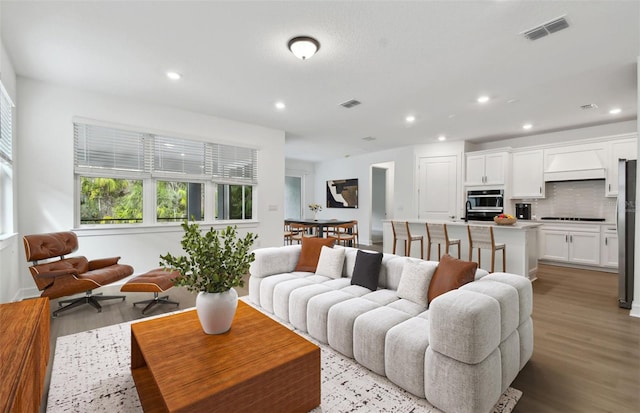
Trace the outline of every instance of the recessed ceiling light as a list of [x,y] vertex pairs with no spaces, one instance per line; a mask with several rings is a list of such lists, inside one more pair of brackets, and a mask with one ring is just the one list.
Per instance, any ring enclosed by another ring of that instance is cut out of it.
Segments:
[[411,123],[415,122],[416,118],[414,117],[416,116],[410,115],[405,118],[406,122]]
[[171,71],[169,71],[165,73],[167,77],[172,80],[180,80],[182,76],[180,73]]
[[277,102],[276,101],[275,106],[278,110],[282,110],[286,108],[286,105],[282,102]]
[[621,109],[619,108],[613,108],[609,111],[610,112],[608,113],[613,115],[621,113]]
[[532,128],[534,126],[530,123],[527,123],[522,126],[523,129],[528,130]]
[[485,103],[489,101],[490,100],[489,96],[488,96],[484,95],[486,96],[481,96],[477,98],[477,102],[480,103]]
[[444,135],[440,135],[438,138],[439,142],[440,140],[441,142],[446,140],[446,136]]

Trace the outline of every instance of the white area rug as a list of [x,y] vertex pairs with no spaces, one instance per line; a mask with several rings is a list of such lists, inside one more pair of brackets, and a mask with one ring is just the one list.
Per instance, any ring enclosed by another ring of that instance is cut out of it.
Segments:
[[[120,324],[61,337],[57,341],[48,399],[47,412],[120,412],[124,413],[143,412],[130,370],[130,322]],[[321,357],[322,391],[321,406],[313,410],[314,413],[341,412],[393,412],[436,413],[440,411],[432,406],[424,399],[416,397],[400,388],[385,378],[374,373],[306,335],[295,331],[321,347]],[[523,393],[510,387],[494,408],[494,413],[510,413]]]

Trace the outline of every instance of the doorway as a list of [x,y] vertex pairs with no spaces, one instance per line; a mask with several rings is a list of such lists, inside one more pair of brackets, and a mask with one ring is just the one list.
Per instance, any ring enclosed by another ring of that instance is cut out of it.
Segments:
[[369,235],[370,245],[383,244],[383,220],[391,219],[390,212],[392,209],[393,178],[394,162],[386,162],[371,165],[371,200],[370,231]]
[[285,176],[285,189],[284,193],[285,197],[284,208],[284,217],[290,219],[302,219],[302,177],[296,176]]

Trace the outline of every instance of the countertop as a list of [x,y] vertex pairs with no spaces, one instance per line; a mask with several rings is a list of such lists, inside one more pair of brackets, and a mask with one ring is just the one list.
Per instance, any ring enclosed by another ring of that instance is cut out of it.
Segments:
[[[413,219],[405,219],[399,221],[407,221],[411,224],[425,224],[427,221],[431,223],[443,223],[449,226],[464,226],[469,225],[490,226],[501,229],[510,230],[522,230],[539,227],[544,223],[540,221],[518,221],[512,225],[499,225],[491,221],[470,221],[466,222],[463,220],[435,220]],[[393,220],[383,220],[383,222],[390,222]]]

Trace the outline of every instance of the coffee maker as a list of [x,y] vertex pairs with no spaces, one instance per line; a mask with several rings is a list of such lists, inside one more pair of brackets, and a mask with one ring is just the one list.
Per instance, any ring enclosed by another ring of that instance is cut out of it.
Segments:
[[531,204],[529,203],[515,203],[516,219],[529,220],[531,219]]

